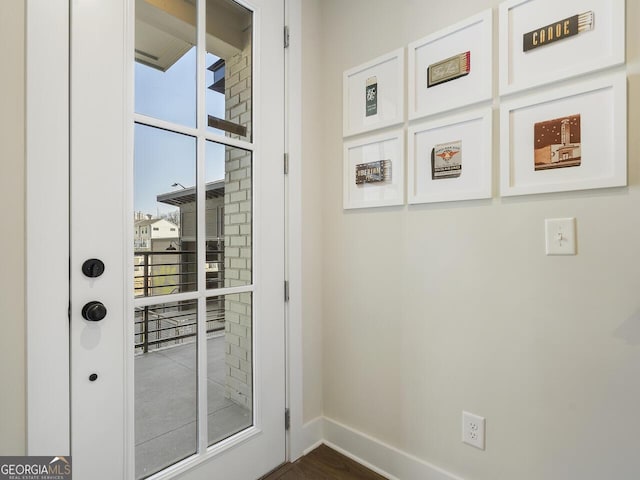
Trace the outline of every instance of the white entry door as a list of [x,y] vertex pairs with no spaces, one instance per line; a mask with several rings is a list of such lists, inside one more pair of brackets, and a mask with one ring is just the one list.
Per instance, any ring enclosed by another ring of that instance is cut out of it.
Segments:
[[246,480],[257,478],[285,461],[284,206],[283,148],[284,144],[284,60],[283,37],[284,0],[71,0],[71,178],[70,182],[71,398],[71,449],[75,479],[100,480],[163,478]]

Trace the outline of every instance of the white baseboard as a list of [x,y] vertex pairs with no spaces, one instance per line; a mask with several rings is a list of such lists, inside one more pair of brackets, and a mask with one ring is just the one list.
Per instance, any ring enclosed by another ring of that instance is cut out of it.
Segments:
[[326,443],[324,440],[321,440],[316,442],[306,449],[304,450],[303,454],[306,455],[320,446]]
[[417,458],[367,435],[326,417],[317,419],[313,422],[321,420],[322,426],[320,430],[323,434],[323,443],[390,480],[463,480],[462,478]]
[[295,449],[295,455],[292,450],[292,456],[296,457],[289,460],[292,462],[296,460],[300,457],[307,454],[322,444],[324,437],[323,431],[324,417],[320,416],[302,425],[298,438],[299,442]]

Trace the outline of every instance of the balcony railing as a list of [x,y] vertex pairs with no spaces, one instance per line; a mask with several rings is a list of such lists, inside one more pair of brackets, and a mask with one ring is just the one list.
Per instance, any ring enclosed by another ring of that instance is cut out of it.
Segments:
[[134,249],[148,249],[150,246],[150,240],[148,239],[134,239]]
[[[135,327],[135,354],[147,353],[150,351],[162,349],[195,341],[197,334],[197,300],[174,302],[151,306],[139,307],[135,309],[134,323]],[[214,297],[207,300],[206,309],[206,330],[207,336],[223,331],[225,327],[225,306],[223,297]]]
[[[197,255],[195,250],[164,250],[162,251],[135,251],[134,256],[134,297],[144,297],[186,292],[197,290]],[[224,260],[223,245],[219,248],[207,250],[205,267],[206,277],[206,289],[222,288],[224,281]]]
[[[164,250],[162,251],[135,251],[134,256],[134,294],[136,298],[195,291],[197,287],[197,253],[192,250]],[[157,305],[135,308],[135,352],[138,354],[195,341],[197,333],[197,300],[161,303]],[[218,248],[207,250],[205,267],[206,289],[212,289],[224,286],[224,255],[223,245],[216,243]],[[225,318],[224,296],[208,298],[206,306],[206,331],[208,335],[224,330]]]

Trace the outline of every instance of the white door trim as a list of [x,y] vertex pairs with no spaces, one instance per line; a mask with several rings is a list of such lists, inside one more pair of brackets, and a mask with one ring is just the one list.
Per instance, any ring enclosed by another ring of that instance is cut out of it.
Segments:
[[[69,0],[27,0],[26,7],[26,249],[27,399],[27,451],[29,455],[70,455],[69,344],[68,300],[69,296],[69,74]],[[287,114],[288,146],[291,162],[288,180],[288,277],[291,287],[287,318],[287,375],[291,421],[288,458],[298,458],[306,447],[303,432],[301,262],[301,130],[301,0],[285,0],[288,24],[291,34],[291,42],[287,56],[288,109]]]
[[285,23],[289,28],[289,46],[285,54],[285,97],[286,145],[289,161],[289,167],[287,179],[286,218],[287,226],[286,239],[287,279],[289,283],[289,301],[286,307],[287,323],[286,327],[287,341],[287,380],[288,406],[290,413],[290,429],[288,433],[287,457],[291,462],[302,456],[308,446],[303,431],[303,346],[302,287],[302,169],[302,130],[302,78],[302,0],[285,0]]
[[69,321],[67,313],[69,300],[69,26],[69,0],[27,0],[26,10],[26,270],[27,380],[27,454],[32,455],[70,455],[69,373]]

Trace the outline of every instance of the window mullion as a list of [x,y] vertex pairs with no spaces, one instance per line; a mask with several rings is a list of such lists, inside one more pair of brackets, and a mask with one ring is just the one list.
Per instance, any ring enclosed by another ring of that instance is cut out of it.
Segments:
[[196,89],[197,99],[197,118],[196,122],[197,128],[197,240],[198,304],[198,436],[199,454],[205,454],[208,446],[207,376],[206,291],[206,227],[205,164],[206,140],[204,134],[206,130],[206,94],[205,90],[206,32],[206,0],[197,0],[197,85]]

